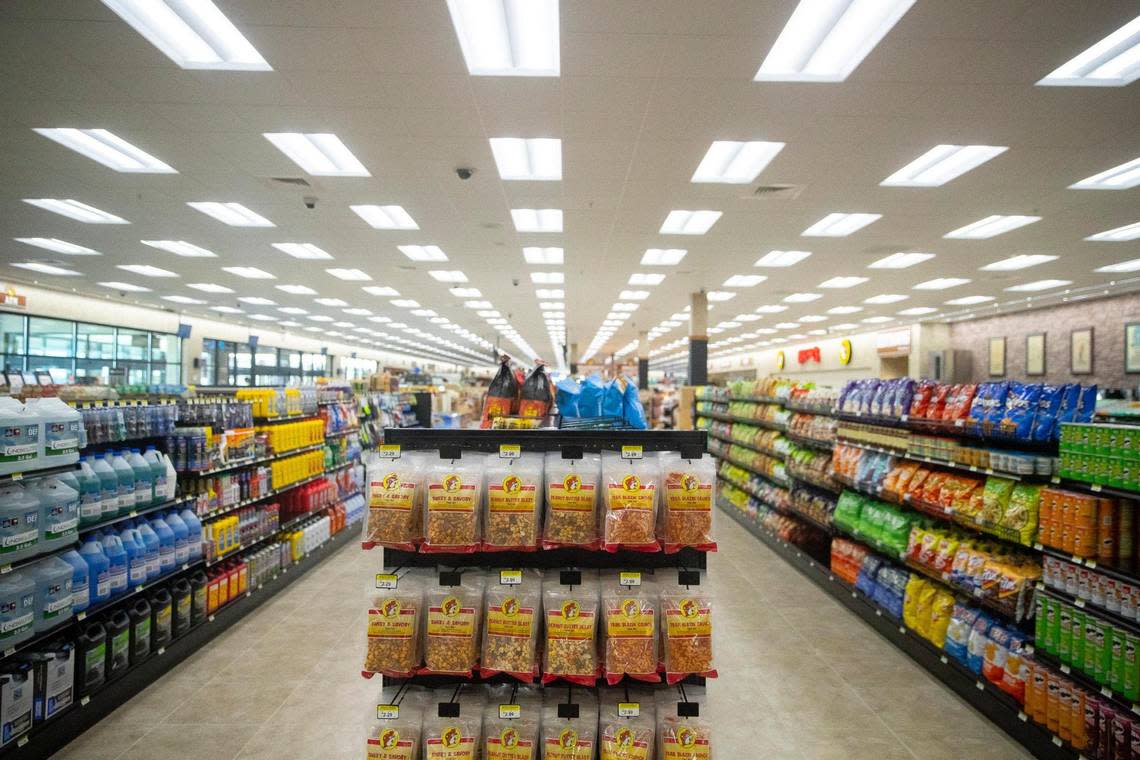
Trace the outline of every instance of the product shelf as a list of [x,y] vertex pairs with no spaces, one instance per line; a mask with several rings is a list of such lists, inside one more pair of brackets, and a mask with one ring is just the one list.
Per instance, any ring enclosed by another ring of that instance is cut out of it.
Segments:
[[806,522],[829,535],[835,535],[837,530],[834,524],[820,521],[817,518],[797,509],[793,504],[783,511],[796,518]]
[[761,448],[754,445],[720,435],[709,431],[709,437],[719,440],[731,445],[737,445],[768,456],[782,460],[786,458],[786,453],[770,449]]
[[774,504],[760,494],[755,492],[750,485],[740,483],[725,477],[718,473],[717,479],[731,486],[747,493],[754,498],[763,503],[771,509],[782,512],[786,511],[786,507]]
[[1089,482],[1054,476],[1048,480],[1052,485],[1059,485],[1064,488],[1090,493],[1100,496],[1108,496],[1136,500],[1140,500],[1140,492],[1133,491]]
[[1093,678],[1082,671],[1065,664],[1058,658],[1033,646],[1032,655],[1034,661],[1048,665],[1050,669],[1060,673],[1089,692],[1100,696],[1111,701],[1118,709],[1125,713],[1140,714],[1140,703],[1133,702],[1123,695],[1115,691],[1108,686],[1100,684]]
[[714,420],[746,424],[758,427],[782,432],[786,432],[787,427],[786,424],[774,422],[766,420],[754,419],[717,413],[704,413],[698,412],[696,416]]
[[962,439],[996,448],[1020,450],[1035,453],[1056,453],[1057,441],[1028,441],[1001,434],[981,434],[968,424],[968,420],[930,420],[911,418],[907,414],[900,417],[891,417],[838,411],[836,415],[841,420],[908,430],[918,433],[940,435]]
[[67,465],[37,469],[0,475],[0,484],[11,481],[15,482],[53,475],[78,469],[78,464]]
[[1039,543],[1034,543],[1033,548],[1043,553],[1074,564],[1085,567],[1098,573],[1133,585],[1140,585],[1140,573],[1133,573],[1107,565],[1101,564],[1094,558],[1083,558],[1049,546],[1045,546]]
[[800,404],[792,400],[788,400],[783,404],[787,410],[799,413],[819,416],[836,417],[837,413],[834,407],[828,406],[815,406],[808,404]]
[[726,400],[727,403],[742,402],[761,404],[767,404],[779,406],[784,406],[784,399],[776,397],[756,396],[732,396]]
[[1128,631],[1140,638],[1140,622],[1126,618],[1115,612],[1110,611],[1103,607],[1092,603],[1086,600],[1068,593],[1048,586],[1039,581],[1035,585],[1035,591],[1058,600],[1078,609],[1090,612],[1097,617],[1109,622],[1114,626]]
[[790,432],[784,434],[790,441],[800,446],[819,450],[827,452],[833,451],[835,445],[835,441],[827,441],[800,435]]
[[252,457],[225,463],[216,467],[205,470],[179,470],[178,474],[198,477],[205,477],[240,468],[264,464],[291,456],[319,450],[325,445],[321,443],[266,455],[261,457]]
[[910,560],[905,560],[904,563],[907,568],[941,584],[953,591],[957,595],[1001,615],[1010,621],[1019,624],[1028,619],[1018,614],[1016,604],[1010,605],[984,595],[979,589],[972,589],[961,586],[952,582],[948,574]]
[[[229,513],[247,506],[267,500],[291,490],[355,465],[354,460],[327,468],[322,472],[287,485],[277,489],[271,489],[265,494],[243,500],[231,505],[219,508],[197,516],[203,522]],[[192,501],[194,497],[187,497]]]
[[315,419],[319,418],[316,412],[302,413],[287,415],[282,415],[271,417],[254,417],[254,425],[264,425]]
[[[906,451],[875,446],[848,439],[840,439],[839,443],[846,445],[893,456],[916,462],[961,472],[967,472],[980,475],[1000,477],[1018,481],[1041,482],[1048,480],[1056,484],[1062,483],[1060,479],[1047,475],[1021,474],[957,463],[947,460],[912,454]],[[1140,498],[1140,494],[1132,494],[1133,498]],[[1090,484],[1084,484],[1086,488]]]
[[776,486],[785,489],[790,487],[790,482],[759,471],[755,469],[750,465],[734,458],[719,454],[715,452],[710,452],[711,455],[721,460],[726,461],[751,473],[754,474]]
[[844,488],[838,483],[820,479],[814,476],[801,472],[797,469],[792,467],[788,467],[787,472],[791,479],[798,482],[826,492],[831,495],[836,496],[840,494]]
[[325,434],[325,439],[345,437],[352,434],[358,434],[362,431],[360,427],[354,427],[352,428],[344,429],[339,431],[327,432]]

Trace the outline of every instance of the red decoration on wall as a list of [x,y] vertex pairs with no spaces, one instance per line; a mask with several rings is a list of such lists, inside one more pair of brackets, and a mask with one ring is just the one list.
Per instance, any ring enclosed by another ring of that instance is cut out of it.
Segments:
[[798,353],[798,360],[800,364],[804,364],[810,361],[813,361],[817,363],[821,363],[821,351],[818,346],[812,348],[800,350]]

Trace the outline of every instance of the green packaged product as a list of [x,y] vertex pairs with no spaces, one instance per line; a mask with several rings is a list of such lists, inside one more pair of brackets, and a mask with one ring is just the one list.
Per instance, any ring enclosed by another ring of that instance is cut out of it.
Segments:
[[1062,605],[1059,614],[1059,628],[1058,649],[1057,656],[1063,663],[1072,665],[1072,639],[1071,635],[1072,615],[1072,609],[1067,605]]
[[1046,597],[1040,593],[1035,596],[1035,633],[1034,638],[1036,646],[1045,649],[1044,643],[1046,638],[1047,627],[1046,612]]
[[1110,648],[1110,653],[1108,685],[1115,691],[1123,693],[1124,689],[1124,674],[1125,662],[1124,658],[1125,640],[1125,634],[1122,630],[1112,629],[1106,636],[1106,642],[1111,641]]
[[1110,685],[1112,654],[1112,639],[1113,627],[1104,620],[1097,620],[1096,631],[1097,652],[1094,666],[1095,670],[1092,674],[1097,682],[1103,685]]
[[1087,615],[1085,626],[1084,655],[1084,664],[1081,669],[1089,676],[1096,678],[1097,664],[1099,657],[1098,635],[1099,631],[1099,621],[1091,615]]
[[1046,600],[1046,636],[1044,642],[1044,648],[1047,653],[1053,656],[1057,656],[1059,652],[1060,628],[1060,614],[1061,604],[1056,600],[1051,598]]
[[1134,701],[1140,698],[1140,684],[1138,684],[1137,659],[1137,648],[1140,644],[1140,640],[1130,632],[1124,632],[1122,675],[1122,690],[1126,698]]
[[1077,609],[1072,610],[1071,635],[1071,665],[1082,670],[1085,656],[1084,652],[1086,617],[1085,613]]

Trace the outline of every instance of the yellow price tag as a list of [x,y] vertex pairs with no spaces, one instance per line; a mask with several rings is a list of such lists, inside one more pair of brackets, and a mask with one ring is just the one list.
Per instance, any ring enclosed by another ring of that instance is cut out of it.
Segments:
[[631,703],[619,703],[618,706],[619,717],[629,718],[638,717],[640,713],[640,703],[629,702]]
[[521,716],[521,706],[516,704],[501,704],[498,708],[500,720],[510,720],[519,719]]
[[639,445],[627,445],[621,447],[621,458],[630,460],[643,458],[643,447]]
[[375,584],[377,589],[393,590],[397,588],[398,584],[398,577],[394,574],[385,574],[381,573],[375,575]]
[[399,444],[382,444],[379,448],[379,456],[384,459],[396,459],[400,458],[401,452],[401,448]]
[[619,578],[620,585],[624,587],[634,587],[642,585],[642,576],[641,572],[621,572]]
[[399,705],[387,705],[381,704],[376,706],[377,715],[377,719],[384,720],[395,720],[399,718]]
[[501,570],[500,575],[500,585],[521,585],[522,581],[522,573],[521,569],[516,569],[514,570]]
[[501,459],[519,459],[521,456],[521,446],[516,444],[502,444],[499,448],[499,455]]

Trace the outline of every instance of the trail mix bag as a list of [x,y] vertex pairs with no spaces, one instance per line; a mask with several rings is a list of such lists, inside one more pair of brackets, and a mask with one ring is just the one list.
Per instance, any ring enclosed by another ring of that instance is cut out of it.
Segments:
[[445,580],[455,580],[456,573],[442,572],[425,591],[426,616],[424,658],[425,670],[431,673],[470,676],[478,660],[480,627],[484,589],[484,577],[480,571],[467,571],[459,574],[459,585],[445,585]]
[[640,681],[657,683],[661,680],[657,672],[659,658],[658,647],[658,619],[659,595],[658,584],[649,576],[643,574],[638,586],[624,586],[620,584],[620,573],[613,572],[604,575],[602,597],[604,645],[603,669],[607,682],[612,685],[617,683],[625,676]]
[[544,549],[568,547],[579,547],[595,551],[600,545],[598,522],[599,495],[601,488],[601,457],[596,454],[585,454],[582,459],[563,459],[560,452],[548,452],[545,456],[544,473],[546,504],[546,520],[543,532],[542,545]]
[[[565,688],[546,689],[544,697],[541,734],[542,760],[594,760],[597,743],[598,707],[596,696],[590,691]],[[578,717],[562,717],[559,713],[559,705],[576,705]]]
[[487,455],[485,464],[486,510],[484,516],[483,551],[533,551],[538,548],[543,487],[543,458],[541,454],[525,453],[516,459],[503,459],[497,454]]
[[482,760],[540,760],[539,749],[539,731],[543,701],[536,689],[526,687],[518,688],[503,685],[488,688],[488,697],[483,713],[483,751]]
[[365,760],[419,760],[421,749],[421,733],[426,694],[413,687],[405,690],[399,697],[395,696],[396,689],[390,687],[386,690],[389,694],[381,693],[375,706],[370,706],[366,723]]
[[712,621],[713,603],[711,589],[706,585],[692,587],[672,586],[662,592],[661,597],[662,628],[664,639],[664,662],[668,684],[674,684],[689,675],[716,677],[713,655]]
[[459,701],[460,715],[453,717],[440,717],[437,702],[449,700],[452,691],[450,687],[444,690],[437,690],[432,697],[437,701],[425,707],[423,725],[424,760],[478,760],[481,738],[483,703],[481,692],[463,693]]
[[656,535],[656,521],[660,475],[659,462],[655,459],[624,459],[616,452],[605,452],[602,457],[604,492],[603,547],[608,551],[615,552],[621,549],[651,552],[659,550]]
[[653,760],[655,744],[655,695],[648,690],[632,689],[612,689],[603,691],[600,698],[599,725],[600,760]]
[[425,468],[425,532],[422,552],[474,553],[478,548],[480,536],[479,525],[479,516],[483,485],[482,459],[435,460]]
[[406,453],[397,460],[377,459],[368,466],[369,490],[369,507],[363,542],[413,552],[423,537],[423,503],[424,499],[423,468],[426,462],[425,455]]
[[599,602],[599,582],[596,572],[581,571],[580,585],[563,585],[560,571],[553,571],[543,580],[543,602],[546,634],[544,652],[542,682],[549,683],[559,679],[582,685],[594,686],[598,674],[597,645]]
[[535,569],[520,570],[521,582],[516,585],[505,585],[496,581],[494,573],[489,577],[485,598],[484,630],[481,663],[482,677],[487,678],[499,673],[506,673],[527,683],[533,680],[537,664],[537,643],[542,605],[542,573]]
[[368,609],[367,648],[363,670],[370,673],[379,673],[393,677],[410,677],[420,664],[422,654],[420,645],[424,614],[423,607],[425,576],[420,570],[405,570],[400,573],[384,572],[376,574],[368,585]]
[[716,461],[710,455],[699,459],[684,459],[677,453],[670,452],[660,456],[663,487],[662,509],[658,529],[666,553],[673,553],[689,546],[704,551],[716,551],[716,543],[713,537],[713,506],[716,484]]

